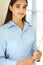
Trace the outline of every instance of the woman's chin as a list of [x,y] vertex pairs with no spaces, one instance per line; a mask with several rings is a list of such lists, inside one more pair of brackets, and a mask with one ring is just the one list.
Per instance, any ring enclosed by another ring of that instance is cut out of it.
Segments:
[[18,19],[21,19],[25,16],[18,16]]

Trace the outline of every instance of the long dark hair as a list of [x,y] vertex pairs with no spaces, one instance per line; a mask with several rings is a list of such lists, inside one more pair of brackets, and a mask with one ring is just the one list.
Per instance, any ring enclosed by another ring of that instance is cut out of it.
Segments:
[[[11,19],[12,21],[12,13],[9,8],[8,6],[8,9],[7,14],[5,19],[4,24],[8,23]],[[17,1],[15,0],[11,0],[9,4],[9,5],[13,6],[13,4]],[[24,23],[26,20],[26,15],[25,15],[22,20]],[[26,3],[28,3],[27,0],[26,1]]]

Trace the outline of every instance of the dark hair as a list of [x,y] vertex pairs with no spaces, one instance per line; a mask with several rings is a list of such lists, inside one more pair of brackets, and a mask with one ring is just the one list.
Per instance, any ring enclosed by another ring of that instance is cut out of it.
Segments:
[[[8,23],[11,19],[12,21],[12,13],[9,8],[8,6],[8,9],[7,14],[5,19],[4,24]],[[18,0],[11,0],[9,4],[9,5],[13,6],[13,4]],[[22,20],[24,23],[26,20],[26,15],[25,15]],[[26,3],[28,3],[27,0],[26,1]]]

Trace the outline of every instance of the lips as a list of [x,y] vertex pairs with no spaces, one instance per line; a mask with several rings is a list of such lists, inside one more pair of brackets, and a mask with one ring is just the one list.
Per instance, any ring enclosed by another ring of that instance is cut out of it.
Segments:
[[18,13],[19,15],[23,15],[25,13]]

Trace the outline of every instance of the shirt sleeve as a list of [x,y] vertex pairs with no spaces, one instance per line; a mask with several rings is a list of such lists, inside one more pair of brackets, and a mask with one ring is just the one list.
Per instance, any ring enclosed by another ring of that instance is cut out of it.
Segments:
[[[0,65],[16,65],[17,61],[10,59],[11,58],[6,59],[5,56],[4,51],[5,53],[5,46],[6,46],[4,38],[5,33],[1,30],[0,33]],[[3,35],[3,33],[4,33],[4,34]]]

